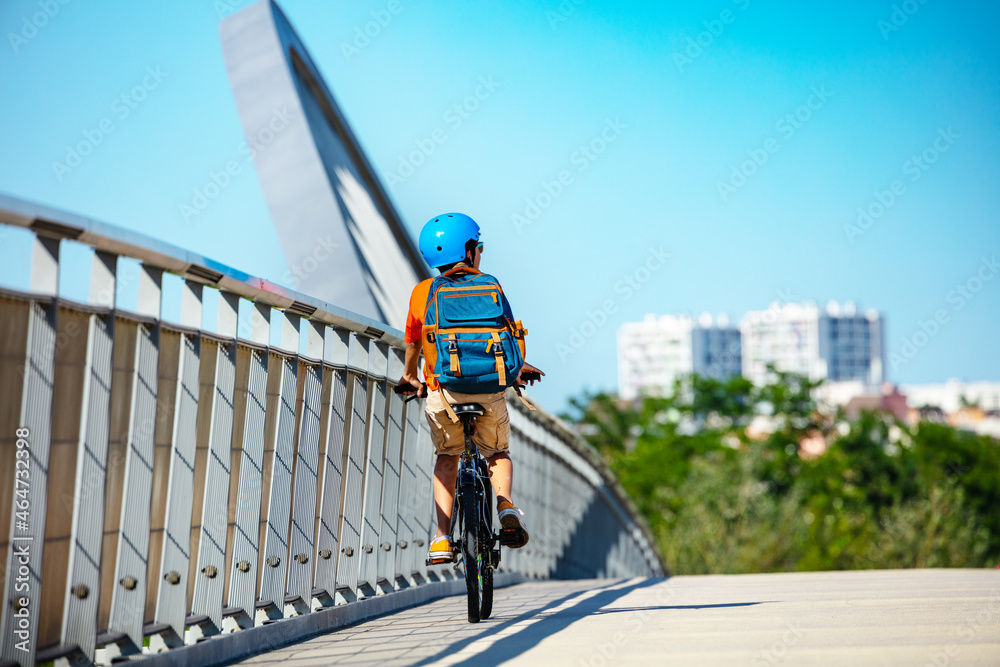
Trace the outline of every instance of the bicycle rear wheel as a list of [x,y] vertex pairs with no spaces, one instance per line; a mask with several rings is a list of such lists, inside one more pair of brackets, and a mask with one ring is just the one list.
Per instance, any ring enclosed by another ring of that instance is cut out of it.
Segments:
[[493,541],[493,527],[492,523],[493,511],[493,492],[488,470],[484,467],[484,497],[479,535],[480,539],[480,552],[482,559],[481,573],[482,583],[480,614],[480,619],[487,619],[491,616],[493,605],[493,590],[494,566],[492,553]]
[[481,573],[485,565],[482,561],[478,531],[480,520],[474,489],[466,488],[462,494],[462,507],[464,520],[463,549],[468,602],[468,622],[477,623],[481,620],[482,580]]

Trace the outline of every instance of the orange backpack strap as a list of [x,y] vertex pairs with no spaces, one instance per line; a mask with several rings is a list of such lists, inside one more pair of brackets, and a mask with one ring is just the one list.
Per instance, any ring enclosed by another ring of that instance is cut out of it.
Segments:
[[422,326],[421,346],[425,362],[425,375],[428,369],[432,370],[436,367],[437,359],[437,348],[435,344],[436,338],[436,325],[425,325]]
[[461,370],[458,352],[457,339],[455,334],[448,334],[445,339],[449,341],[448,348],[450,359],[450,369],[456,377],[461,376]]
[[499,384],[506,387],[506,373],[505,369],[502,345],[500,336],[498,332],[494,331],[491,334],[491,342],[494,355]]
[[537,411],[535,407],[528,402],[524,397],[520,388],[520,385],[514,384],[513,386],[516,393],[518,397],[521,401],[529,410],[533,411]]
[[453,275],[457,275],[461,273],[467,273],[477,275],[481,273],[480,271],[472,267],[466,266],[457,266],[441,274],[442,276],[449,277]]
[[522,360],[526,359],[526,336],[528,332],[523,326],[521,321],[519,320],[512,322],[507,319],[507,324],[519,348]]
[[448,414],[450,420],[454,423],[458,423],[459,419],[457,415],[454,411],[444,392],[443,388],[439,388],[439,392],[447,414]]

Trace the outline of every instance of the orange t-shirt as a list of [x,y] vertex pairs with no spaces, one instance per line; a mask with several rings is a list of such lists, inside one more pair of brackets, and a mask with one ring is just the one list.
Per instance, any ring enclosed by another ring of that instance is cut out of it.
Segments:
[[[426,279],[415,286],[411,294],[404,333],[404,342],[408,344],[414,343],[421,344],[423,321],[429,296],[429,290],[433,279]],[[430,374],[427,369],[425,358],[424,377],[429,378]],[[431,379],[429,383],[429,389],[436,389],[436,386],[430,386]]]
[[404,335],[404,342],[408,344],[420,341],[422,333],[423,319],[425,314],[427,301],[429,296],[429,289],[433,279],[426,279],[415,286],[411,294]]

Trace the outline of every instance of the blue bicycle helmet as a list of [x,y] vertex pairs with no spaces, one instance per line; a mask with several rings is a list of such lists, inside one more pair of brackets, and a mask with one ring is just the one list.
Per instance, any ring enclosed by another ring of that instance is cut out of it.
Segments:
[[480,236],[480,226],[470,217],[460,213],[447,213],[435,217],[426,223],[420,232],[418,245],[422,255],[429,265],[435,269],[462,261],[466,255],[466,243],[470,240],[478,240]]

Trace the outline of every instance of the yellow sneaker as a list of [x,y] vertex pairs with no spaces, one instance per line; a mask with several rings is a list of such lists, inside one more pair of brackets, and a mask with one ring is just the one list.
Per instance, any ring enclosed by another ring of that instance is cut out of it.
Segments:
[[445,535],[433,539],[429,547],[428,560],[434,564],[452,562],[454,561],[454,554],[449,536]]
[[498,504],[498,516],[501,524],[500,537],[501,544],[510,548],[521,548],[529,542],[529,535],[521,518],[525,514],[509,502],[505,501]]

